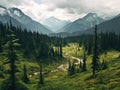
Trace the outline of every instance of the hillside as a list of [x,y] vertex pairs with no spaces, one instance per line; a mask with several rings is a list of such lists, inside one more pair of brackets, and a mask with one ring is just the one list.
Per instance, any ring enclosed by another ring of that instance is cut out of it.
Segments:
[[18,27],[22,27],[22,29],[26,29],[31,31],[34,32],[38,32],[43,34],[47,34],[52,33],[52,31],[45,27],[45,26],[34,20],[30,17],[24,14],[20,9],[16,8],[8,8],[1,6],[0,7],[0,21],[3,23],[9,23],[10,22],[10,18],[11,19],[13,26]]
[[0,0],[0,90],[120,90],[120,0],[59,0]]
[[[61,61],[57,63],[53,63],[52,65],[46,66],[46,64],[43,68],[45,73],[44,75],[45,85],[44,85],[39,89],[42,90],[97,90],[119,90],[120,88],[119,84],[120,82],[120,76],[119,78],[120,72],[120,56],[119,58],[120,52],[112,50],[108,51],[107,54],[106,59],[108,63],[109,67],[106,69],[99,72],[98,71],[98,75],[94,78],[91,77],[91,56],[87,56],[87,71],[85,72],[78,72],[77,69],[79,68],[77,64],[76,69],[76,74],[75,74],[72,76],[68,76],[67,71],[65,71],[61,68],[57,68],[60,67],[61,65],[65,65],[69,64],[67,62],[69,61],[66,61],[70,59],[75,60],[70,57],[72,56],[83,59],[83,51],[82,47],[79,47],[77,43],[72,43],[63,47],[63,54],[65,58],[64,61],[61,62]],[[17,64],[18,67],[19,65],[19,70],[18,75],[20,78],[22,74],[21,72],[23,68],[22,67],[25,63],[26,65],[28,70],[28,74],[30,81],[30,83],[29,84],[25,84],[25,86],[29,88],[29,90],[36,90],[39,77],[39,66],[36,61],[30,60],[29,61],[25,58],[23,56],[20,52],[18,52],[19,56],[20,63]],[[7,58],[2,54],[0,54],[0,64],[2,64],[2,62]],[[104,54],[101,54],[100,56],[100,60],[103,60],[104,56]],[[4,67],[5,71],[4,71],[5,73],[8,69],[8,67],[6,64]],[[0,78],[0,83],[6,78]],[[76,48],[79,48],[80,50],[81,51],[76,51]],[[3,75],[6,76],[6,73]]]
[[103,22],[104,20],[97,15],[98,14],[92,13],[88,13],[87,15],[82,18],[80,18],[66,25],[59,30],[59,32],[64,32],[72,34],[72,33],[80,31],[83,31],[92,27],[97,24],[99,24]]
[[[120,25],[120,17],[118,14],[117,16],[110,20],[108,20],[104,22],[99,24],[98,27],[98,31],[99,33],[104,32],[102,33],[110,32],[114,32],[118,34],[119,32],[120,34],[120,28],[119,30],[120,26],[119,23]],[[94,27],[93,27],[89,29],[87,29],[84,31],[76,32],[71,34],[74,36],[74,35],[77,36],[84,34],[93,34]]]

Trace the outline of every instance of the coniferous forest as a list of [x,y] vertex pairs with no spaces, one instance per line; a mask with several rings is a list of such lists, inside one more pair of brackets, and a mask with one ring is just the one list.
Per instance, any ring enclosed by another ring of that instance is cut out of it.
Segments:
[[[104,18],[104,19],[95,13],[88,13],[84,16],[75,20],[75,21],[60,20],[52,16],[46,19],[46,21],[38,22],[23,13],[23,11],[19,9],[14,7],[10,8],[0,4],[0,90],[120,90],[120,31],[120,15],[115,16],[108,19]],[[80,1],[77,3],[73,2],[76,5],[80,3]],[[41,1],[40,3],[46,3]],[[73,5],[71,3],[68,5]],[[69,16],[65,18],[70,18]],[[32,2],[36,3],[33,0]],[[39,3],[36,0],[37,4]],[[68,12],[71,13],[73,12]]]

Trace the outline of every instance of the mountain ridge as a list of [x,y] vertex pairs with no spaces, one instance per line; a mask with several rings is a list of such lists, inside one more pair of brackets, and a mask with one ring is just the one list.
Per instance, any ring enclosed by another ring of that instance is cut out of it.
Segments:
[[56,19],[58,18],[51,16],[53,17],[46,18],[46,19],[41,21],[42,24],[49,28],[54,32],[55,32],[55,33],[59,31],[59,29],[71,22],[71,21],[64,20]]
[[[0,21],[5,23],[9,23],[9,22],[10,18],[9,20],[7,18],[7,21],[5,17],[7,16],[12,19],[12,21],[17,22],[15,23],[20,23],[16,25],[13,23],[14,26],[17,26],[26,28],[26,29],[31,31],[34,32],[34,31],[37,32],[44,34],[48,34],[53,32],[47,28],[43,25],[39,23],[36,21],[35,21],[30,17],[24,14],[20,9],[16,8],[12,7],[14,8],[7,8],[3,6],[0,6],[0,13],[1,11],[0,16]],[[2,11],[1,13],[2,9],[4,9],[3,13]]]
[[103,19],[97,16],[97,14],[93,13],[88,13],[87,15],[82,18],[80,18],[72,22],[65,26],[66,27],[60,28],[62,29],[58,31],[62,32],[66,32],[71,33],[84,30],[90,28],[95,25],[100,23],[104,21]]

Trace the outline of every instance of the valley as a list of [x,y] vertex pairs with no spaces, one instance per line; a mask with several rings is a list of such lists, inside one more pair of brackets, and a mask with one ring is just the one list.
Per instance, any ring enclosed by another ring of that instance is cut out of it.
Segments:
[[104,0],[57,0],[18,0],[1,0],[0,3],[0,90],[120,90],[120,8],[120,1],[109,0],[109,2]]
[[[92,58],[91,56],[87,56],[87,71],[85,72],[78,71],[79,69],[79,62],[75,59],[81,58],[79,59],[83,59],[83,48],[78,46],[78,44],[76,43],[72,43],[68,45],[64,47],[63,46],[63,50],[64,60],[59,60],[59,62],[56,62],[50,65],[44,65],[43,68],[44,75],[45,85],[41,86],[40,90],[82,90],[102,90],[103,87],[106,90],[119,90],[120,76],[119,78],[120,72],[119,67],[120,69],[120,62],[119,64],[120,58],[120,52],[112,50],[108,51],[106,57],[107,62],[108,62],[109,67],[106,69],[98,72],[98,76],[96,78],[92,78],[91,75],[92,75],[91,70],[91,66]],[[33,60],[27,60],[21,56],[19,54],[20,63],[16,65],[19,66],[20,71],[23,71],[22,70],[22,65],[25,64],[26,64],[28,72],[28,76],[30,80],[31,81],[27,84],[25,84],[29,89],[30,90],[36,90],[39,78],[39,65]],[[72,76],[68,76],[67,72],[68,67],[68,60],[75,60],[76,64],[76,74],[75,74]],[[6,59],[3,55],[0,55],[0,63]],[[104,57],[104,54],[101,54],[100,56],[100,60],[102,61]],[[0,78],[0,81],[1,83],[4,79],[5,78]],[[3,67],[6,69],[9,67],[6,65]],[[76,48],[80,48],[80,51],[76,50]],[[97,83],[99,82],[98,79],[100,79],[101,84]],[[19,77],[21,77],[21,75],[19,71]],[[73,57],[71,59],[71,56],[75,56]],[[64,67],[60,67],[64,65],[65,67]],[[4,76],[6,76],[5,74]]]

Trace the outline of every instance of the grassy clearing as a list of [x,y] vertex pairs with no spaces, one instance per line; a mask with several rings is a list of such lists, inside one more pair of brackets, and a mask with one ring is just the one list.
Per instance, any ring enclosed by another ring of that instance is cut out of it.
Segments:
[[[70,56],[78,57],[79,58],[83,58],[83,51],[82,47],[78,47],[80,46],[76,43],[72,43],[64,47],[63,48],[63,54],[65,58],[63,62],[61,59],[61,61],[57,63],[53,63],[52,65],[44,65],[44,71],[46,72],[44,76],[45,80],[45,85],[44,85],[38,90],[120,90],[120,85],[119,87],[120,81],[120,52],[112,50],[108,51],[106,56],[106,58],[104,53],[100,55],[100,58],[101,62],[104,58],[109,64],[109,68],[106,69],[99,72],[96,78],[91,78],[91,66],[92,56],[87,56],[87,71],[85,72],[81,72],[77,73],[74,75],[70,77],[66,74],[68,73],[64,71],[50,72],[51,70],[55,70],[58,66],[62,64],[66,64],[67,62],[67,60],[71,59]],[[25,84],[29,89],[30,90],[36,90],[38,84],[39,76],[40,75],[34,75],[35,72],[39,72],[39,66],[36,62],[35,60],[27,60],[21,55],[19,55],[19,59],[21,62],[16,65],[19,67],[20,72],[18,72],[19,77],[23,76],[22,75],[22,73],[23,65],[26,64],[28,70],[28,74],[33,76],[29,77],[30,81],[30,83],[29,84]],[[1,55],[0,56],[0,65],[6,59],[5,56]],[[4,72],[8,70],[9,68],[9,66],[8,65],[4,65]],[[4,78],[0,78],[0,85],[1,83],[6,77]],[[6,72],[4,75],[7,76]]]

